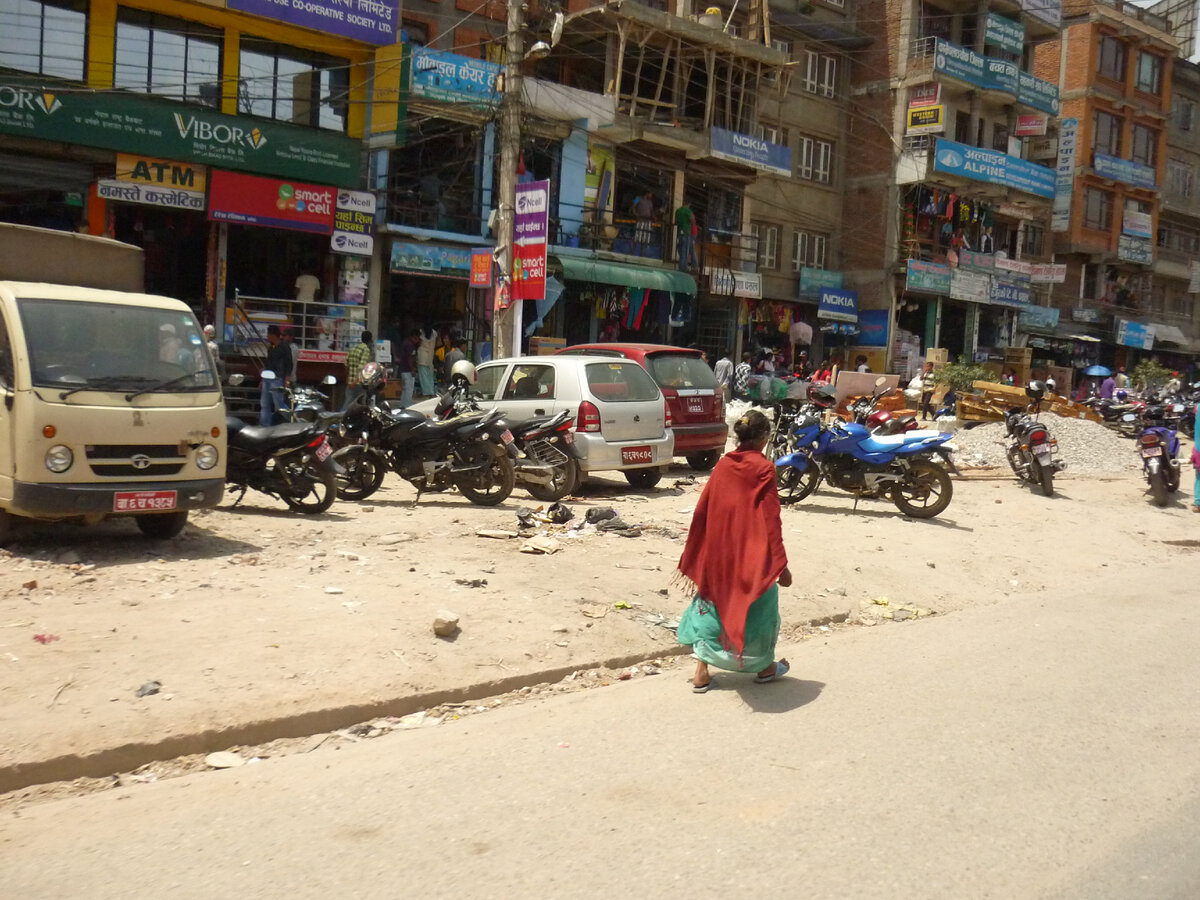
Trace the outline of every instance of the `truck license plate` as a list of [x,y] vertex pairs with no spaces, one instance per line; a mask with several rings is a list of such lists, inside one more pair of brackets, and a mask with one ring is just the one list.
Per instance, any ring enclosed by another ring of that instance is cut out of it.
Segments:
[[113,493],[113,512],[129,512],[176,509],[177,491],[134,491]]
[[623,464],[627,464],[648,463],[653,462],[653,450],[648,446],[642,446],[638,447],[630,447],[622,448],[622,460]]
[[327,439],[323,439],[321,444],[316,447],[315,454],[318,460],[322,462],[329,458],[333,451],[332,448]]

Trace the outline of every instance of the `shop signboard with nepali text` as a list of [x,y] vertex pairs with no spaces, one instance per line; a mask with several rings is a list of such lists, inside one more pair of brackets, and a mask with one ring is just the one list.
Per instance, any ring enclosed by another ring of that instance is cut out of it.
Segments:
[[991,288],[990,299],[993,304],[1018,308],[1030,305],[1032,300],[1029,285],[1015,282],[1003,281],[998,278],[993,278]]
[[463,279],[468,279],[471,266],[471,249],[421,243],[393,241],[390,258],[390,272],[401,273],[405,272]]
[[1054,232],[1066,232],[1070,225],[1079,121],[1076,117],[1063,118],[1059,124],[1059,136],[1055,180],[1054,199],[1050,230]]
[[1025,32],[1024,26],[1021,22],[990,12],[986,15],[985,26],[985,43],[1002,49],[1013,54],[1020,55],[1023,51]]
[[376,207],[376,198],[373,193],[362,191],[338,190],[331,239],[331,248],[334,252],[360,256],[372,256],[374,248],[374,222]]
[[824,289],[841,289],[843,285],[843,276],[841,272],[802,266],[800,273],[799,286],[799,294],[803,297],[818,297]]
[[948,295],[950,289],[951,271],[949,267],[945,265],[918,260],[907,260],[906,290],[910,292]]
[[205,108],[114,91],[89,93],[63,92],[15,79],[0,81],[0,134],[53,141],[204,164],[223,168],[350,187],[358,185],[359,143],[343,135],[244,115],[230,116]]
[[1031,305],[1020,309],[1018,316],[1019,324],[1025,328],[1033,328],[1045,331],[1053,331],[1059,322],[1060,312],[1057,308]]
[[512,296],[514,300],[545,300],[547,257],[548,222],[550,187],[548,179],[520,184],[516,187],[515,204]]
[[445,102],[469,104],[475,106],[491,106],[499,103],[497,80],[502,67],[494,63],[424,47],[413,47],[412,52],[411,73],[411,91],[413,96]]
[[489,287],[492,282],[492,273],[493,257],[491,248],[476,248],[471,250],[470,265],[470,283],[472,287]]
[[1154,337],[1153,329],[1143,324],[1122,319],[1117,319],[1116,342],[1121,345],[1147,350],[1153,349]]
[[934,170],[977,181],[1009,187],[1040,197],[1050,198],[1055,196],[1055,175],[1051,169],[1007,154],[939,138],[934,153]]
[[231,9],[376,45],[394,44],[397,39],[399,19],[397,0],[229,0],[227,5]]
[[979,272],[956,269],[951,274],[948,296],[953,299],[983,304],[990,303],[991,277]]
[[1133,186],[1152,190],[1156,189],[1156,169],[1136,161],[1123,159],[1099,153],[1093,153],[1093,167],[1096,176],[1122,182]]
[[327,234],[332,232],[337,188],[285,181],[217,170],[210,177],[209,220]]
[[167,187],[149,186],[134,182],[115,179],[102,179],[97,182],[97,195],[102,199],[175,209],[201,211],[205,210],[205,194],[201,192]]

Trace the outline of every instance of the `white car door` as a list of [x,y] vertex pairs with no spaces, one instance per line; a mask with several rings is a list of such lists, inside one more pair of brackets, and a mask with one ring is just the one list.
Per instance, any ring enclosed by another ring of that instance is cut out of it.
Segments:
[[498,405],[510,422],[521,422],[535,416],[552,414],[558,410],[559,376],[557,365],[548,361],[544,363],[518,362],[512,366],[505,379],[499,398]]
[[501,388],[505,384],[510,364],[506,362],[498,362],[480,364],[476,369],[477,379],[476,383],[471,390],[482,410],[489,411],[496,407]]

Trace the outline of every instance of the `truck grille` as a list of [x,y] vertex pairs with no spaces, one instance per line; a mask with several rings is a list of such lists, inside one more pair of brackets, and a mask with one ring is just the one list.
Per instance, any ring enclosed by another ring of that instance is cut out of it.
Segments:
[[181,471],[186,462],[186,449],[180,445],[87,445],[86,455],[93,474],[104,477],[149,477],[173,475]]

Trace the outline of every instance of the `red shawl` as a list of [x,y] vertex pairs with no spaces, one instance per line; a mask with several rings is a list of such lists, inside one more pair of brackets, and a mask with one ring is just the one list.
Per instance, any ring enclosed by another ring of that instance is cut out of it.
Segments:
[[694,584],[700,596],[717,607],[726,649],[740,654],[743,650],[747,612],[752,603],[773,584],[787,565],[774,465],[761,452],[739,449],[726,454],[717,464],[695,509],[685,548],[679,564],[679,571]]

